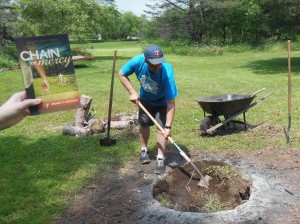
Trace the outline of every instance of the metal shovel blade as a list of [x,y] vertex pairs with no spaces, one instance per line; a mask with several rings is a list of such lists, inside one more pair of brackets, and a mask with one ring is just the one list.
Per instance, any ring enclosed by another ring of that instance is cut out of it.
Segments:
[[103,138],[101,139],[100,140],[100,145],[103,146],[109,146],[117,144],[116,143],[116,139],[110,138]]
[[196,171],[199,175],[200,176],[200,180],[197,185],[198,186],[203,187],[208,189],[209,185],[209,181],[213,178],[207,175],[204,176],[191,160],[188,158],[185,159],[190,163],[190,164]]
[[201,187],[208,188],[209,186],[209,181],[213,178],[207,175],[203,177],[202,177],[198,184],[196,185]]

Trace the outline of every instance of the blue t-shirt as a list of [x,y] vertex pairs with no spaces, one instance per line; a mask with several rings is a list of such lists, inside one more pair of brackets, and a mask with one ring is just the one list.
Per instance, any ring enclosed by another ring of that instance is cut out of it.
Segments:
[[151,105],[156,106],[165,106],[167,101],[176,98],[178,95],[178,93],[174,77],[174,72],[172,66],[166,62],[162,63],[161,69],[155,73],[150,72],[144,58],[144,54],[141,54],[134,57],[126,64],[122,67],[122,71],[123,75],[127,77],[134,73],[136,74],[136,76],[140,83],[140,98]]

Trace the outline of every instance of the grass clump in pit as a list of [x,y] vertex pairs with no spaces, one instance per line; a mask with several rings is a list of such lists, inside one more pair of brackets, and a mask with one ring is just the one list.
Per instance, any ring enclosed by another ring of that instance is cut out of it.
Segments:
[[221,210],[226,206],[221,203],[220,202],[217,197],[215,193],[214,195],[210,195],[208,198],[207,202],[202,208],[203,211],[208,213],[213,212],[221,211]]

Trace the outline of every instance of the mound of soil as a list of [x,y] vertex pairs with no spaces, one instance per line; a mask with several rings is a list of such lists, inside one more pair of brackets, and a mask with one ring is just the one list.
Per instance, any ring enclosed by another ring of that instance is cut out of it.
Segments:
[[159,180],[153,189],[153,195],[163,206],[180,211],[191,212],[214,212],[222,210],[229,210],[233,209],[250,198],[250,192],[251,180],[243,178],[243,174],[232,167],[232,166],[221,161],[211,161],[203,160],[194,162],[197,168],[202,168],[201,174],[211,177],[208,188],[198,186],[199,180],[200,182],[199,174],[195,173],[195,169],[190,165],[186,163],[183,167],[178,167]]

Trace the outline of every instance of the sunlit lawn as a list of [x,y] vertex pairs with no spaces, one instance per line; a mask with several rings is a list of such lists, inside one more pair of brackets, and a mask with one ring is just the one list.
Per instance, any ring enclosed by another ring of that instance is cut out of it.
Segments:
[[[16,126],[0,132],[0,223],[43,223],[51,221],[60,214],[67,205],[67,198],[75,196],[92,178],[102,178],[113,164],[126,163],[134,155],[138,161],[139,142],[137,138],[132,139],[122,132],[112,131],[112,135],[117,136],[117,144],[107,148],[100,146],[99,141],[106,134],[84,137],[72,137],[62,135],[62,126],[74,123],[74,110],[71,110],[27,118]],[[258,98],[274,91],[273,95],[249,110],[246,114],[247,122],[254,125],[264,123],[286,127],[288,119],[287,108],[287,49],[281,48],[276,50],[262,51],[250,51],[242,53],[232,53],[226,52],[220,56],[196,57],[187,56],[165,55],[166,59],[173,65],[179,92],[176,102],[177,110],[172,130],[174,139],[183,149],[227,151],[234,149],[249,150],[258,150],[267,146],[273,148],[279,147],[288,148],[285,138],[273,140],[270,136],[256,136],[246,135],[242,132],[232,135],[203,138],[199,136],[198,129],[203,118],[203,111],[195,101],[198,97],[233,93],[238,94],[252,93],[265,87],[265,91],[258,94]],[[142,52],[140,45],[133,41],[118,42],[75,44],[71,46],[87,48],[96,58],[85,61],[75,62],[77,80],[80,93],[93,97],[92,107],[99,119],[107,116],[112,68],[113,50],[117,49],[116,75],[114,86],[113,113],[130,113],[138,109],[130,103],[128,94],[117,78],[117,74],[122,65],[133,56]],[[300,97],[300,52],[295,50],[292,54],[292,88],[292,127],[291,132],[292,146],[296,148],[300,145],[299,131]],[[15,92],[23,90],[22,80],[20,70],[0,72],[0,102],[4,102],[11,95]],[[155,150],[155,139],[154,134],[150,141],[150,149]],[[140,87],[133,74],[131,80],[135,87]]]

